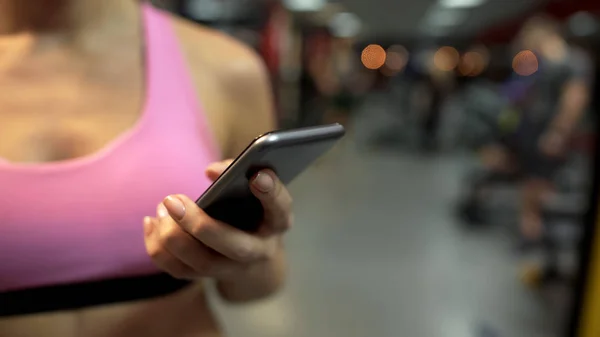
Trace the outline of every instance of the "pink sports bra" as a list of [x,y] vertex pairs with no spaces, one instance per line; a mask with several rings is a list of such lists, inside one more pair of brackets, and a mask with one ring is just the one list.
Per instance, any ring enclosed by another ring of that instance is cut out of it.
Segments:
[[[109,292],[131,293],[152,286],[160,288],[146,293],[131,294],[125,297],[146,297],[150,294],[177,288],[168,277],[160,274],[147,256],[144,245],[142,220],[145,215],[154,215],[156,206],[166,195],[180,192],[192,197],[199,196],[210,184],[204,173],[206,166],[220,157],[195,95],[176,36],[167,15],[149,5],[142,6],[145,31],[146,89],[146,102],[141,116],[136,124],[100,151],[85,157],[63,161],[38,164],[16,164],[0,160],[0,191],[3,196],[0,206],[0,315],[55,309],[59,303],[42,304],[43,301],[76,302],[66,306],[76,307],[102,301],[93,299],[77,301],[74,297],[89,296],[98,292],[98,284],[109,284]],[[40,302],[37,310],[33,304],[20,309],[13,309],[28,298]],[[55,289],[74,289],[78,287],[80,294],[72,293],[68,299],[64,293],[57,293]],[[143,284],[131,283],[131,279],[148,280]],[[96,284],[95,288],[85,288],[85,284]]]

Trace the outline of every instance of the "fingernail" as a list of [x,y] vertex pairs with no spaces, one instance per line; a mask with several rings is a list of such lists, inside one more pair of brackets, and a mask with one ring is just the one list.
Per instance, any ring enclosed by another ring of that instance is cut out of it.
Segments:
[[272,190],[274,186],[274,182],[272,177],[268,174],[263,172],[259,172],[253,182],[255,187],[259,190],[264,193],[268,192]]
[[177,197],[169,196],[164,200],[164,202],[163,203],[167,209],[170,215],[174,218],[180,220],[181,218],[182,220],[185,215],[185,207],[183,203]]
[[152,233],[153,229],[152,219],[148,216],[147,216],[143,218],[144,232],[147,237],[148,236]]
[[162,203],[158,205],[157,212],[157,216],[160,218],[164,218],[170,215],[167,209],[163,203]]

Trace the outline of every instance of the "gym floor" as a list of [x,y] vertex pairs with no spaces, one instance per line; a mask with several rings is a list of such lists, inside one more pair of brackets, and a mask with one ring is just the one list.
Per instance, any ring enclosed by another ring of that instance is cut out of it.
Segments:
[[[550,298],[527,289],[518,281],[516,257],[512,249],[514,244],[502,229],[471,233],[457,224],[452,215],[452,206],[458,191],[466,160],[455,155],[422,156],[394,151],[360,151],[356,145],[357,128],[343,143],[291,186],[296,202],[296,224],[288,239],[291,274],[289,285],[277,296],[264,302],[238,307],[225,305],[213,298],[226,331],[230,337],[363,337],[367,336],[386,337],[493,337],[550,337],[563,335],[559,328],[564,322],[564,312],[557,312]],[[363,122],[355,127],[368,128]]]

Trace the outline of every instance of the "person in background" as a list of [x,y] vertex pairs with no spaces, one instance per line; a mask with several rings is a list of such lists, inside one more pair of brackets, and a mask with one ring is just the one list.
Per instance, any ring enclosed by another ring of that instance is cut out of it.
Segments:
[[424,151],[433,151],[437,149],[438,145],[438,132],[443,99],[442,89],[439,80],[431,74],[425,74],[421,83],[424,88],[423,98],[427,98],[424,103],[421,121],[421,149]]
[[544,198],[552,192],[554,176],[561,167],[569,152],[569,143],[587,109],[593,71],[590,61],[584,52],[568,44],[562,35],[560,25],[550,18],[542,16],[536,16],[527,21],[520,32],[517,43],[520,48],[532,51],[537,59],[538,68],[535,73],[520,78],[519,90],[523,91],[517,101],[513,102],[513,110],[519,111],[519,122],[511,141],[513,148],[509,151],[504,147],[494,144],[486,149],[485,160],[489,166],[501,170],[511,170],[518,169],[525,179],[522,186],[522,196],[520,220],[521,232],[525,240],[532,241],[539,240],[543,235],[542,208]]
[[420,74],[418,81],[412,93],[412,98],[419,115],[420,127],[420,149],[424,152],[435,152],[439,146],[439,131],[442,118],[442,111],[445,101],[451,92],[454,86],[454,82],[453,75],[436,69],[432,66],[426,69],[424,73]]
[[343,124],[346,128],[350,128],[350,117],[354,109],[356,109],[360,101],[361,96],[367,92],[373,84],[374,80],[373,72],[368,71],[361,65],[359,57],[354,47],[355,41],[350,38],[333,38],[332,40],[330,57],[324,60],[323,66],[320,72],[314,72],[315,76],[318,80],[320,91],[327,100],[326,107],[324,114],[324,119],[326,123],[332,123],[337,122]]
[[223,172],[230,162],[256,135],[275,128],[271,92],[266,71],[260,58],[247,47],[216,31],[192,24],[157,9],[147,2],[132,0],[4,0],[0,4],[0,189],[3,195],[0,212],[0,336],[45,336],[50,337],[221,336],[220,329],[205,299],[203,280],[213,280],[221,297],[232,302],[244,302],[269,296],[284,284],[286,266],[281,238],[291,224],[291,196],[272,171],[262,170],[250,180],[251,190],[265,207],[264,222],[257,234],[243,232],[207,216],[190,198],[196,198]]

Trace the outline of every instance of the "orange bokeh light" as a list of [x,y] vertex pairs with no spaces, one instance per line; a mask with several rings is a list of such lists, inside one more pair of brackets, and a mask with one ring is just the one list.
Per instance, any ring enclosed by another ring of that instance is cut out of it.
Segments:
[[361,56],[361,60],[363,64],[366,68],[374,70],[381,68],[385,64],[386,60],[386,51],[379,45],[373,44],[366,47],[362,52]]
[[455,69],[458,65],[460,60],[460,55],[458,51],[454,48],[449,46],[445,46],[438,49],[434,55],[433,62],[436,68],[443,71],[451,71]]
[[487,66],[487,62],[485,58],[481,53],[475,51],[471,51],[465,53],[462,57],[458,69],[459,73],[463,76],[470,76],[472,77],[480,75],[485,69]]
[[539,64],[536,56],[531,50],[525,50],[518,53],[514,58],[512,63],[512,67],[515,72],[519,75],[524,76],[529,76],[537,72]]

